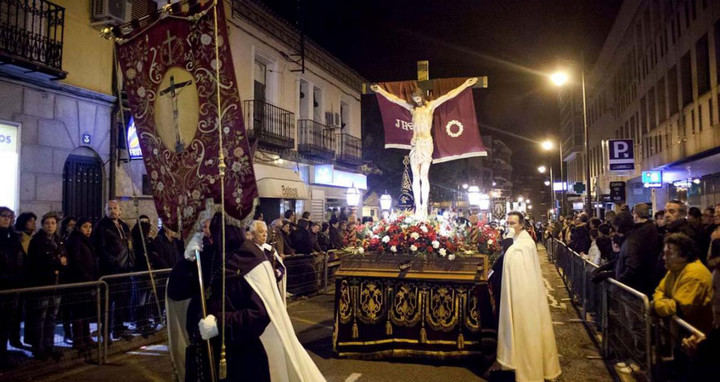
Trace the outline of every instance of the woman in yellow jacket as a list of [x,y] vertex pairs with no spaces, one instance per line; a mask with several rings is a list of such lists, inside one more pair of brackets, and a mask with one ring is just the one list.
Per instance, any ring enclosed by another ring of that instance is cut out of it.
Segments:
[[674,233],[667,236],[664,241],[663,258],[665,262],[665,266],[668,271],[655,290],[653,298],[654,311],[661,317],[671,316],[676,314],[706,334],[712,328],[712,277],[709,271],[697,257],[694,250],[695,246],[693,240],[683,233]]

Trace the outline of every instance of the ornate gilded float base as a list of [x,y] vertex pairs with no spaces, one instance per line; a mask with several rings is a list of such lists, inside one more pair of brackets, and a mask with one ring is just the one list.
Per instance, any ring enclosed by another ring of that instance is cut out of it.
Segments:
[[378,277],[355,273],[351,275],[340,274],[336,280],[335,313],[333,348],[338,356],[369,358],[414,357],[441,358],[459,358],[493,354],[496,347],[497,325],[493,314],[486,282],[464,279],[452,280],[451,276],[440,279],[428,278]]

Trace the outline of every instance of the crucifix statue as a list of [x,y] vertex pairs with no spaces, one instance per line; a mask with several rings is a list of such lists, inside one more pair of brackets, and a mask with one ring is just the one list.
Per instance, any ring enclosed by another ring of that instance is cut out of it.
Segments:
[[426,92],[417,87],[411,96],[413,105],[389,92],[376,84],[371,86],[371,90],[383,96],[392,102],[410,111],[412,118],[412,126],[413,132],[409,157],[412,174],[412,188],[415,205],[415,215],[418,220],[426,220],[428,215],[428,202],[430,187],[428,176],[434,150],[432,134],[433,112],[438,106],[460,94],[465,89],[474,85],[478,82],[478,77],[468,79],[460,86],[433,100],[428,100]]
[[169,94],[171,98],[173,115],[173,123],[175,128],[176,144],[175,150],[178,154],[184,150],[184,145],[180,136],[180,131],[178,113],[179,115],[178,106],[178,101],[177,101],[179,93],[178,89],[180,89],[191,84],[193,80],[189,80],[179,83],[175,83],[174,76],[170,75],[170,85],[166,88],[160,91],[159,94],[161,96]]

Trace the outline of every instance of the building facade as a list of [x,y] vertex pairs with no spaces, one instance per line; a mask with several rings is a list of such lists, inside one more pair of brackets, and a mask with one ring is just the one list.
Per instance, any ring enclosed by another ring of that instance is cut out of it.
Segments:
[[[662,209],[667,200],[680,199],[694,206],[706,206],[720,202],[720,124],[718,118],[718,95],[720,75],[720,2],[705,0],[670,1],[629,0],[624,2],[596,63],[586,77],[589,140],[590,190],[593,200],[602,201],[610,194],[610,182],[617,181],[625,182],[625,203],[650,202],[656,210]],[[561,103],[564,111],[572,109],[572,123],[565,123],[563,148],[569,185],[584,178],[583,145],[570,144],[582,136],[582,111],[578,114],[576,105],[583,99],[576,94]],[[608,165],[609,151],[608,142],[612,139],[633,139],[635,170],[622,172],[611,172]],[[641,171],[662,170],[661,188],[647,189],[641,178]]]
[[31,211],[39,216],[50,211],[60,211],[67,215],[97,218],[102,217],[102,207],[110,192],[108,180],[111,171],[110,128],[115,99],[112,89],[112,43],[101,38],[97,30],[91,27],[90,1],[56,0],[52,2],[40,0],[23,2],[0,0],[0,64],[0,122],[3,164],[1,172],[5,185],[0,204],[13,208],[17,213]]

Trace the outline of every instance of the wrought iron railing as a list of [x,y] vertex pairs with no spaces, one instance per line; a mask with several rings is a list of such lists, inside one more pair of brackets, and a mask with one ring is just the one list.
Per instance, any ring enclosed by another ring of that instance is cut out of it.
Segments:
[[65,8],[45,0],[0,0],[0,61],[64,78],[66,73],[62,72],[62,58]]
[[261,100],[245,100],[244,107],[246,128],[250,137],[258,140],[258,143],[264,146],[283,149],[290,149],[294,148],[295,138],[295,120],[294,113],[280,108]]
[[361,139],[346,133],[338,133],[336,136],[337,145],[336,154],[336,159],[337,161],[352,165],[358,165],[362,163],[362,144]]
[[335,135],[333,129],[329,128],[322,124],[313,120],[307,119],[299,119],[298,124],[299,131],[298,138],[298,152],[305,156],[320,159],[332,159],[335,153]]

